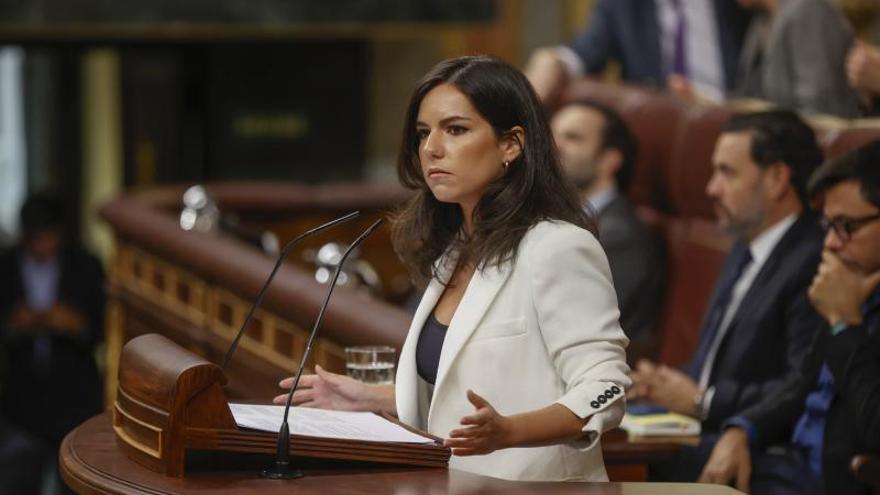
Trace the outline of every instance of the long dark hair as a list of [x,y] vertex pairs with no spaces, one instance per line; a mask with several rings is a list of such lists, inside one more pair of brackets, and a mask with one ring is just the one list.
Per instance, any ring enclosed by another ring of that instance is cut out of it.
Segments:
[[[521,71],[499,60],[484,56],[467,56],[447,60],[436,65],[418,84],[411,98],[405,119],[402,142],[398,160],[398,174],[401,184],[417,192],[392,218],[392,240],[396,251],[420,284],[437,275],[435,263],[449,247],[459,253],[459,262],[472,263],[480,269],[509,262],[515,258],[518,245],[528,230],[539,221],[551,219],[566,221],[595,233],[595,223],[581,206],[572,184],[563,176],[549,125],[532,87]],[[419,141],[416,124],[422,100],[429,91],[443,83],[451,84],[466,96],[481,116],[493,127],[496,137],[501,137],[518,125],[525,130],[520,154],[500,177],[487,186],[473,213],[473,232],[465,237],[461,207],[456,204],[439,202],[433,195],[423,176],[419,156]]]

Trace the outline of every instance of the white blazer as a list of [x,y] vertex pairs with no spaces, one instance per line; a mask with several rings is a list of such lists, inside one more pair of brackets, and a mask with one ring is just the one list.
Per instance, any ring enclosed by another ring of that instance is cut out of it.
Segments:
[[[628,342],[618,323],[619,312],[607,259],[594,234],[568,223],[545,221],[534,226],[522,239],[515,261],[497,269],[492,267],[475,273],[451,321],[442,348],[433,395],[429,384],[418,376],[415,351],[420,332],[445,288],[436,279],[431,281],[416,312],[401,352],[396,379],[396,405],[400,420],[444,438],[475,410],[466,397],[466,389],[472,389],[491,403],[501,415],[509,415],[539,409],[558,402],[582,418],[587,418],[583,440],[543,447],[503,449],[484,456],[451,457],[450,468],[511,480],[607,480],[599,440],[601,433],[619,425],[625,406],[625,389],[630,383],[624,350]],[[447,279],[455,261],[444,258],[439,261],[441,277]]]

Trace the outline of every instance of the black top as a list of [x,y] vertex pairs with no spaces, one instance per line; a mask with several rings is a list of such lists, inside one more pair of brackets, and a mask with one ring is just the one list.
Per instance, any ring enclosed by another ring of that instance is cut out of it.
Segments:
[[435,384],[442,347],[448,329],[448,325],[443,325],[437,320],[432,311],[430,315],[426,320],[418,339],[416,351],[416,363],[419,376],[426,381],[433,385]]

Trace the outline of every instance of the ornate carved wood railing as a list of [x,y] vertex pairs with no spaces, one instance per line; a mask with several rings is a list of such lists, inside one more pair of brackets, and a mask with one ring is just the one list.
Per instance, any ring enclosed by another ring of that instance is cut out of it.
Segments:
[[[184,187],[166,187],[122,195],[106,204],[99,213],[114,229],[117,245],[108,281],[107,374],[108,405],[116,391],[117,364],[123,344],[132,337],[153,332],[160,333],[214,363],[218,364],[275,260],[228,234],[182,231],[177,219]],[[223,212],[234,212],[244,224],[274,230],[284,243],[304,229],[358,208],[363,212],[361,219],[318,235],[291,254],[291,261],[281,267],[226,373],[229,380],[227,391],[230,398],[267,400],[277,392],[277,381],[295,370],[326,289],[305,268],[302,253],[332,239],[349,243],[368,224],[406,198],[406,192],[390,186],[348,185],[308,186],[248,183],[207,186]],[[340,373],[344,370],[344,345],[385,344],[400,348],[410,319],[407,313],[388,301],[339,287],[329,306],[309,366],[317,364]],[[386,283],[388,299],[402,300],[408,288],[406,273],[394,255],[386,226],[365,242],[361,257],[372,264]]]

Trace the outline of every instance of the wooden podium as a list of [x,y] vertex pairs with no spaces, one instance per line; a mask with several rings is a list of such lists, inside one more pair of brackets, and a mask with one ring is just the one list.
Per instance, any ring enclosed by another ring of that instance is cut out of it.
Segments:
[[59,453],[60,468],[64,481],[76,492],[83,495],[253,495],[349,495],[353,493],[459,495],[541,495],[549,493],[561,495],[736,495],[740,493],[726,486],[664,483],[520,482],[502,480],[454,470],[386,465],[378,467],[337,466],[331,469],[316,467],[306,467],[307,477],[294,480],[274,480],[262,478],[256,472],[261,468],[189,470],[186,477],[170,477],[150,470],[121,454],[109,415],[103,414],[87,421],[69,433],[62,444]]
[[259,477],[258,471],[270,461],[276,449],[276,434],[240,430],[236,425],[224,393],[225,377],[221,369],[159,335],[149,334],[131,340],[122,350],[117,397],[111,415],[103,414],[87,421],[66,435],[59,452],[60,471],[66,483],[80,494],[147,495],[234,495],[257,492],[266,495],[292,493],[327,495],[357,493],[515,494],[528,495],[542,493],[614,495],[678,495],[684,493],[712,495],[731,495],[739,493],[728,487],[712,485],[625,483],[535,482],[507,481],[446,469],[450,451],[438,445],[404,445],[368,442],[335,442],[292,435],[290,453],[305,463],[306,478],[294,480],[272,480]]
[[[118,386],[113,411],[113,428],[118,444],[130,459],[152,471],[173,477],[183,477],[187,460],[199,453],[252,454],[276,454],[277,434],[238,429],[223,389],[226,379],[220,367],[182,348],[159,334],[147,334],[131,340],[124,347],[120,357]],[[387,442],[348,441],[291,435],[290,456],[430,467],[446,467],[451,452],[438,441],[434,444],[408,444]]]

